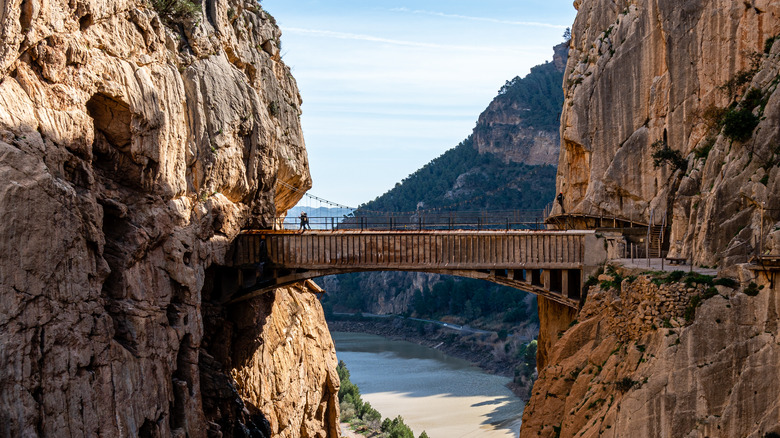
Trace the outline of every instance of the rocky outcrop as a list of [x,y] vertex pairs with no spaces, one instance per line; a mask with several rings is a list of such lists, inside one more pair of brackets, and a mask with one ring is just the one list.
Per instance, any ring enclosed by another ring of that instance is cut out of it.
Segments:
[[335,423],[335,360],[317,299],[287,289],[241,306],[224,306],[211,297],[231,241],[243,227],[269,224],[273,216],[293,206],[299,195],[278,182],[305,189],[311,185],[299,119],[301,100],[294,80],[278,56],[279,29],[255,1],[204,2],[202,12],[189,15],[153,9],[140,0],[78,2],[19,0],[4,3],[0,12],[0,249],[0,355],[0,434],[7,436],[264,436],[325,436]]
[[780,106],[777,90],[780,48],[773,38],[780,33],[780,4],[766,0],[747,1],[711,0],[688,3],[682,8],[678,3],[661,0],[646,2],[603,0],[584,0],[574,2],[579,11],[574,25],[564,85],[565,98],[561,129],[562,141],[557,187],[565,195],[565,213],[625,218],[671,226],[670,251],[673,256],[693,257],[698,264],[727,265],[745,261],[744,253],[757,251],[755,241],[764,239],[780,218],[780,181],[777,176]]
[[[778,305],[777,286],[772,291],[767,277],[759,276],[758,283],[767,284],[764,289],[749,286],[741,290],[723,286],[708,287],[680,283],[656,284],[651,274],[626,278],[617,287],[591,288],[590,296],[573,327],[567,330],[556,344],[548,367],[542,369],[524,414],[521,437],[626,437],[695,437],[718,436],[762,437],[780,432],[778,366],[780,350],[776,348],[778,335],[777,312]],[[754,273],[744,272],[745,280],[753,278]]]
[[[524,163],[530,165],[556,165],[558,161],[560,143],[558,119],[560,114],[559,87],[560,79],[565,67],[568,48],[564,43],[554,47],[554,61],[534,67],[529,75],[522,79],[518,77],[508,83],[480,116],[473,134],[474,147],[482,154],[489,153],[498,155],[508,162]],[[526,82],[525,86],[517,86],[519,82]]]
[[[761,271],[749,271],[744,263],[758,253],[779,254],[780,205],[778,172],[780,53],[780,3],[760,0],[739,2],[710,0],[696,2],[577,0],[578,15],[574,24],[564,82],[565,101],[561,121],[561,151],[556,189],[564,194],[563,210],[557,203],[552,216],[571,215],[569,223],[585,226],[582,216],[610,217],[667,226],[670,256],[689,258],[699,265],[719,266],[720,272],[736,279],[741,288],[700,286],[670,283],[640,272],[622,281],[619,276],[603,276],[592,286],[573,326],[556,337],[560,324],[550,333],[540,333],[540,353],[545,364],[524,414],[522,436],[634,436],[641,437],[774,436],[778,431],[777,342],[776,284]],[[540,310],[540,321],[567,319],[558,309]]]

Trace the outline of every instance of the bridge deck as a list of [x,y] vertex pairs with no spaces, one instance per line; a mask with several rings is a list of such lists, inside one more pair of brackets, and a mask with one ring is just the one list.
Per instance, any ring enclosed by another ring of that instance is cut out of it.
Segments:
[[368,230],[314,230],[301,233],[293,231],[250,230],[243,233],[235,240],[230,268],[238,271],[235,299],[244,299],[284,285],[321,276],[351,272],[388,270],[429,272],[483,279],[510,286],[544,296],[571,307],[578,307],[585,275],[593,271],[605,258],[604,242],[593,231],[459,230],[386,231]]
[[423,267],[434,267],[452,269],[514,269],[530,267],[557,269],[579,268],[585,260],[585,236],[592,236],[594,232],[582,231],[362,231],[357,230],[315,231],[301,233],[286,231],[253,231],[242,233],[237,242],[234,255],[234,266],[249,265],[265,261],[290,269],[324,269],[338,267],[384,267],[390,269],[412,270]]

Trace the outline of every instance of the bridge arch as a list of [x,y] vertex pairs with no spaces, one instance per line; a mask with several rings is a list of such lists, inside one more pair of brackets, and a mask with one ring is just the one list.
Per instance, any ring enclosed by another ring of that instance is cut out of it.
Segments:
[[243,232],[235,241],[231,252],[229,269],[233,271],[224,287],[227,299],[237,301],[250,298],[282,286],[327,275],[372,271],[406,271],[436,273],[485,280],[537,294],[576,309],[581,301],[585,276],[596,270],[606,258],[604,243],[593,231],[547,231],[498,230],[484,231],[365,231],[355,230],[291,232],[266,230]]

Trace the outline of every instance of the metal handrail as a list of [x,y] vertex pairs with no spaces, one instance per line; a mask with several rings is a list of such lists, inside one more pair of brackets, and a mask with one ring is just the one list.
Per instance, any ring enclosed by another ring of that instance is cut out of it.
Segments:
[[[492,212],[458,212],[434,214],[396,214],[340,217],[328,216],[308,217],[308,228],[315,230],[451,230],[535,230],[546,229],[541,210],[532,212],[526,211]],[[290,230],[301,229],[301,217],[277,217],[274,221],[274,228]]]

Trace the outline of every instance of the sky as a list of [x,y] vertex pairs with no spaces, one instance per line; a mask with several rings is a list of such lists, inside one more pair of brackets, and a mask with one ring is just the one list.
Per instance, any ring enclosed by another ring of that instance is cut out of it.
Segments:
[[[471,133],[479,116],[507,80],[528,74],[531,67],[552,60],[552,46],[563,41],[563,31],[572,24],[576,13],[571,0],[262,0],[262,7],[275,17],[282,31],[282,57],[297,81],[303,101],[301,118],[313,181],[309,194],[354,207],[377,197],[434,158],[454,147]],[[320,207],[318,202],[305,198],[298,205]]]

